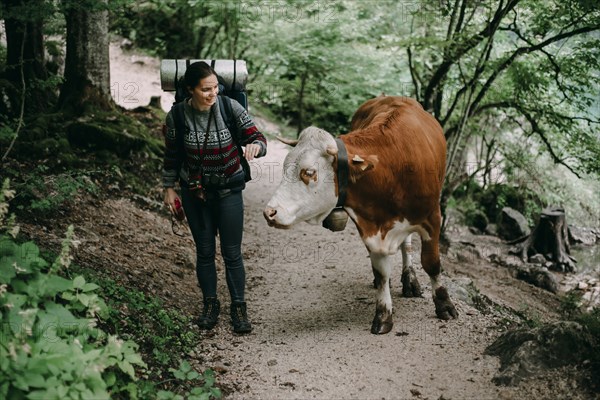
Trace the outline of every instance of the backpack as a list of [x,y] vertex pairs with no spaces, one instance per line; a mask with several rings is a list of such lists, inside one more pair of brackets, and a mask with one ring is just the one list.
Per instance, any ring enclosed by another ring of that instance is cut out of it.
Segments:
[[[163,60],[163,62],[175,62],[171,68],[174,68],[173,87],[171,90],[175,90],[175,100],[174,104],[178,103],[189,97],[187,90],[183,81],[183,77],[187,68],[192,62],[201,61],[207,62],[217,73],[220,94],[236,100],[248,111],[248,104],[247,95],[245,89],[245,83],[248,75],[244,60],[232,60],[218,60],[218,65],[216,60]],[[183,68],[182,61],[185,61],[185,67],[181,72],[180,69]],[[165,66],[161,65],[161,73],[163,68],[168,68],[168,64]],[[163,90],[170,90],[165,87],[163,83]],[[227,74],[227,79],[223,76]],[[161,80],[163,79],[161,74]]]
[[[219,94],[217,99],[220,113],[230,133],[238,151],[246,182],[251,180],[251,171],[249,163],[244,157],[240,142],[242,134],[237,125],[231,103],[232,98],[237,101],[247,110],[248,104],[244,84],[247,77],[244,60],[219,60],[220,65],[216,65],[217,60],[210,60],[211,67],[216,71],[219,84]],[[177,141],[181,160],[185,160],[184,138],[185,126],[185,119],[183,101],[190,97],[182,77],[186,70],[180,71],[182,60],[162,60],[161,65],[161,85],[164,90],[175,90],[175,100],[171,110],[175,125]],[[219,69],[226,70],[230,76],[229,83],[220,73]],[[193,62],[202,60],[185,60],[185,68]],[[169,83],[169,77],[174,73],[173,80]],[[241,66],[238,72],[238,62]]]

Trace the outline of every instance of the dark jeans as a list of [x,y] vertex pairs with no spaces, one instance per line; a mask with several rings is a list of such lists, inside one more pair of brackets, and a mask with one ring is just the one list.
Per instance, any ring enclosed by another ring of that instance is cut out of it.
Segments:
[[195,198],[188,188],[182,187],[182,202],[196,246],[197,258],[196,268],[198,281],[204,298],[217,296],[217,279],[215,259],[216,245],[216,234],[219,233],[221,253],[226,266],[226,279],[232,302],[237,301],[244,301],[245,279],[245,272],[241,250],[243,230],[243,199],[241,191],[233,191],[225,197],[220,198],[216,193],[204,203]]

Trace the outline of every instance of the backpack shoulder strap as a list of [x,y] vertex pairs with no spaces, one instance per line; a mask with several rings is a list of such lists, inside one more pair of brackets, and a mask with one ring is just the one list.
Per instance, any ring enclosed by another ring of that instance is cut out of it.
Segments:
[[175,126],[176,138],[180,160],[183,162],[185,158],[184,140],[185,130],[185,122],[184,105],[183,101],[172,106],[171,111]]
[[241,134],[239,130],[236,122],[234,119],[233,111],[231,103],[231,99],[227,96],[219,95],[218,100],[220,112],[228,129],[232,135],[232,137],[238,147],[240,146]]

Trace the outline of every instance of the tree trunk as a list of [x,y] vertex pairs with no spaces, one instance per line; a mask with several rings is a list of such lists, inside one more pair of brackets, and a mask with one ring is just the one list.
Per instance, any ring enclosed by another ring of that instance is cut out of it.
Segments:
[[79,5],[75,2],[67,2],[65,13],[67,29],[67,48],[65,66],[65,82],[61,91],[59,102],[62,110],[80,115],[94,109],[107,110],[115,109],[110,93],[108,19],[107,0],[101,0],[88,7],[84,4]]
[[307,80],[308,76],[308,71],[305,70],[301,75],[301,79],[297,105],[298,109],[298,120],[297,135],[298,137],[303,128],[304,122],[304,109],[303,105],[304,101],[304,94]]
[[[25,115],[37,114],[49,108],[56,99],[55,95],[52,90],[34,83],[39,80],[44,81],[48,79],[48,72],[45,65],[43,30],[43,20],[34,10],[43,7],[44,0],[8,0],[5,4],[5,24],[7,48],[5,78],[14,85],[15,91],[13,99],[20,102],[22,94],[22,77],[25,82],[25,100],[26,104]],[[3,104],[2,111],[9,115],[16,115],[19,107],[15,104]],[[29,19],[23,13],[30,9],[33,16]]]
[[520,250],[522,260],[527,262],[530,256],[537,254],[541,254],[544,258],[552,263],[550,269],[566,272],[571,272],[575,271],[575,259],[570,256],[570,247],[568,239],[568,227],[565,214],[564,209],[557,207],[549,207],[542,211],[538,222],[532,233],[523,244]]

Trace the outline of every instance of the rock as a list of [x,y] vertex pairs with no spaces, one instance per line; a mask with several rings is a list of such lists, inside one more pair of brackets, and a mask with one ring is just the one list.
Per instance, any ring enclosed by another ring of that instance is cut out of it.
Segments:
[[594,349],[595,342],[594,338],[588,330],[578,323],[570,321],[560,321],[532,329],[521,329],[508,332],[502,335],[485,350],[485,354],[499,356],[501,364],[500,371],[492,380],[498,385],[517,385],[525,378],[536,375],[544,371],[570,365],[579,365],[588,358]]
[[555,277],[547,268],[534,264],[525,264],[516,268],[516,278],[524,281],[533,285],[549,291],[553,293],[558,293],[558,283]]
[[[592,291],[586,292],[586,293],[583,297],[584,305],[586,312],[590,313],[596,308],[600,307],[600,288],[596,287]],[[586,296],[589,292],[590,296]]]
[[597,235],[592,229],[573,226],[568,226],[568,232],[569,242],[572,244],[582,244],[587,246],[591,246],[595,244],[597,240]]
[[469,227],[468,229],[471,234],[475,235],[479,235],[483,232],[481,230],[475,227]]
[[184,272],[180,269],[178,268],[171,271],[173,274],[179,278],[184,278]]
[[465,286],[472,285],[472,281],[470,279],[466,278],[469,282],[462,282],[458,283],[456,280],[451,281],[447,281],[447,285],[446,285],[452,299],[456,299],[457,300],[462,301],[472,306],[473,304],[470,293]]
[[120,44],[121,49],[127,50],[131,50],[133,46],[133,42],[130,40],[126,38],[122,40]]
[[482,211],[478,211],[473,214],[472,218],[472,226],[477,227],[480,231],[484,232],[486,229],[489,222],[487,216]]
[[212,368],[212,370],[218,373],[223,374],[228,372],[230,370],[223,364],[215,364]]
[[268,366],[273,366],[277,365],[277,361],[273,359],[271,361],[270,359],[267,363]]
[[492,302],[476,288],[472,280],[466,277],[458,277],[446,280],[446,286],[451,298],[461,301],[478,310],[484,314],[488,314],[490,311],[490,305]]
[[506,256],[502,254],[492,253],[489,257],[489,261],[497,264],[501,266],[506,267],[511,270],[517,269],[523,265],[523,263],[520,258],[514,255],[510,255]]
[[501,212],[498,227],[498,233],[500,237],[506,240],[512,240],[529,235],[531,231],[525,218],[521,213],[509,207],[504,207]]
[[517,269],[523,265],[523,264],[519,257],[512,255],[508,255],[504,260],[504,265],[509,268],[513,269]]
[[149,104],[149,107],[159,109],[161,108],[161,96],[151,96]]
[[582,281],[578,283],[577,288],[580,290],[585,290],[590,286],[587,283]]
[[539,254],[532,255],[534,256],[529,257],[529,262],[535,264],[545,264],[547,260],[546,259],[543,255]]
[[485,230],[485,233],[492,236],[497,236],[498,234],[498,226],[495,224],[488,224]]

